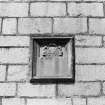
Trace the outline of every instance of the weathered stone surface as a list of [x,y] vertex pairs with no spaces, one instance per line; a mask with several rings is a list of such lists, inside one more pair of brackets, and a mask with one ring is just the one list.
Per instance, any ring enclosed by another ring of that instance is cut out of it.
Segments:
[[101,87],[100,83],[96,82],[89,82],[87,83],[80,83],[70,84],[66,85],[68,84],[64,85],[62,84],[58,86],[58,92],[59,96],[65,97],[76,96],[74,95],[79,96],[91,96],[89,95],[94,96],[96,96],[100,94],[100,91]]
[[36,34],[41,33],[51,33],[52,29],[52,25],[51,20],[50,18],[21,18],[19,19],[18,30],[20,34],[31,34],[38,33]]
[[15,96],[16,90],[16,84],[14,83],[0,83],[0,96]]
[[105,63],[105,48],[76,48],[76,62],[82,64],[80,63],[84,64],[88,63],[89,64],[96,63],[100,64]]
[[93,19],[89,19],[89,33],[92,34],[100,34],[104,35],[105,33],[105,19],[104,18],[100,19],[98,18],[91,18]]
[[31,3],[30,10],[31,16],[52,16],[50,17],[57,16],[65,16],[66,14],[66,4],[64,3]]
[[28,16],[28,3],[0,3],[0,16],[3,17],[21,17]]
[[72,33],[74,34],[75,33],[83,33],[87,32],[87,19],[85,18],[55,18],[54,21],[54,31],[53,29],[54,33],[70,33],[68,34]]
[[25,100],[24,99],[14,98],[5,98],[7,99],[3,98],[2,101],[2,105],[25,105]]
[[81,35],[76,35],[75,40],[75,45],[80,46],[101,46],[102,44],[102,37],[100,36],[95,36]]
[[12,64],[16,63],[23,64],[24,63],[28,63],[29,61],[29,49],[27,48],[9,48],[11,49],[5,48],[1,48],[0,51],[0,63],[14,63]]
[[4,65],[0,65],[0,81],[5,81],[6,75],[6,66]]
[[95,98],[88,98],[87,103],[88,101],[88,105],[103,105],[105,102],[105,97],[99,97]]
[[17,20],[14,18],[5,18],[4,20],[3,18],[3,22],[2,33],[5,34],[16,34],[16,30]]
[[17,47],[22,46],[29,46],[30,42],[30,38],[27,36],[0,36],[0,46],[5,46],[3,47],[10,46],[19,46]]
[[61,99],[63,98],[59,99],[60,98],[56,99],[28,99],[27,101],[27,105],[72,105],[71,99],[67,98],[69,99]]
[[76,81],[100,81],[98,80],[104,81],[105,79],[105,65],[77,65],[76,68]]
[[84,98],[73,98],[73,105],[86,105],[86,99]]
[[92,16],[90,17],[94,16],[92,17],[99,16],[104,16],[103,5],[102,3],[68,3],[68,11],[70,16]]
[[27,83],[25,84],[19,84],[18,89],[18,96],[32,97],[54,97],[55,95],[55,85],[34,85]]
[[21,65],[13,66],[14,65],[8,67],[8,73],[7,80],[10,81],[24,81],[28,78],[28,74],[29,70],[28,71],[29,67],[27,66],[22,65],[21,67]]

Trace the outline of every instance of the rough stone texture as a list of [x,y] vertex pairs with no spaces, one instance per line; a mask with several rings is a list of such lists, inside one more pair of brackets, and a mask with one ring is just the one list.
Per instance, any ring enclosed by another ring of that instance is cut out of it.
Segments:
[[5,81],[6,75],[6,66],[2,65],[0,65],[0,81]]
[[[96,2],[94,1],[98,2],[101,1],[99,2],[104,1],[105,1],[105,0],[90,0],[92,1]],[[91,1],[89,0],[83,0],[86,1]]]
[[19,21],[18,27],[20,35],[21,34],[31,34],[38,33],[36,34],[41,33],[51,33],[51,27],[52,29],[51,20],[50,18],[20,18]]
[[103,91],[105,95],[105,82],[103,82]]
[[2,101],[2,105],[25,105],[25,100],[24,99],[14,98],[5,98],[7,99],[3,98]]
[[96,18],[91,18],[93,19],[89,19],[89,33],[92,34],[103,34],[101,35],[105,34],[105,19],[104,18],[100,19]]
[[8,46],[19,46],[17,47],[22,46],[29,46],[30,38],[26,36],[0,36],[0,46],[5,46],[3,47]]
[[70,33],[68,34],[73,33],[82,33],[87,32],[87,22],[86,18],[55,18],[54,21],[54,33]]
[[80,0],[49,0],[52,1],[82,1]]
[[76,68],[76,81],[96,81],[103,80],[101,81],[105,80],[105,75],[104,77],[105,73],[105,65],[77,65]]
[[[105,95],[105,34],[105,5],[104,0],[0,0],[0,65],[0,105],[105,105],[105,97],[101,97]],[[31,63],[32,55],[31,49],[30,40],[32,35],[37,36],[43,35],[42,36],[50,34],[51,36],[56,35],[64,35],[62,36],[68,35],[72,35],[75,39],[75,62],[76,60],[75,82],[66,84],[65,83],[49,84],[42,84],[38,83],[30,84],[30,80],[32,77],[32,70]]]
[[96,98],[88,98],[88,104],[86,105],[104,105],[105,101],[105,97],[98,97]]
[[0,17],[0,33],[2,31],[1,26],[2,28],[2,19]]
[[0,63],[14,63],[12,64],[16,63],[20,63],[18,64],[24,63],[28,63],[29,59],[29,55],[28,52],[29,54],[29,49],[27,48],[9,48],[11,49],[7,48],[1,48],[0,51]]
[[28,66],[23,66],[17,65],[19,66],[12,66],[14,65],[8,67],[8,73],[7,80],[10,81],[25,81],[26,80],[28,76],[28,71],[29,73],[28,68],[29,70]]
[[58,86],[58,92],[59,96],[65,97],[76,96],[74,95],[78,96],[76,95],[81,96],[96,96],[100,94],[100,90],[101,88],[100,83],[96,82],[91,83],[93,82],[89,82],[87,83],[77,83],[73,84],[63,85],[63,84]]
[[70,16],[104,16],[103,8],[103,4],[101,3],[69,3],[68,6],[68,11]]
[[15,96],[16,90],[16,84],[14,83],[0,83],[0,96]]
[[25,84],[19,84],[18,89],[18,96],[22,96],[31,97],[54,97],[55,95],[55,91],[56,93],[55,89],[55,85],[42,85],[44,84],[40,85],[34,85],[27,83]]
[[31,3],[30,9],[31,15],[32,16],[53,16],[51,17],[56,16],[65,16],[66,14],[66,4],[64,3]]
[[103,37],[103,45],[105,48],[105,37]]
[[[15,3],[15,1],[18,2],[27,2],[34,1],[32,2],[36,1],[40,1],[38,2],[43,1],[41,0],[13,0]],[[49,0],[50,1],[83,1],[81,0]],[[0,0],[1,1],[5,1],[5,2],[9,1],[10,2],[12,0]],[[47,0],[43,0],[44,1],[49,1]],[[100,0],[103,1],[105,0]],[[96,0],[96,1],[97,1],[98,0]]]
[[[13,0],[13,1],[20,2],[25,2],[36,1],[40,1],[38,2],[42,1],[42,0]],[[82,0],[50,0],[48,1],[57,1],[61,2],[59,1],[75,1],[76,2],[77,1],[82,2]],[[88,2],[92,1],[97,2],[105,1],[105,0],[83,0],[84,1],[90,1]],[[10,1],[12,0],[0,0],[1,1],[6,1],[4,2]],[[47,1],[49,0],[43,0],[43,1],[44,1]]]
[[67,98],[69,99],[28,99],[27,101],[27,105],[72,105],[71,99]]
[[81,64],[81,63],[85,64],[86,63],[91,64],[92,63],[96,63],[100,64],[105,63],[105,49],[103,48],[76,48],[76,62]]
[[[82,1],[80,0],[48,0],[51,1]],[[36,1],[36,0],[23,0],[24,1]],[[47,0],[43,0],[44,1],[49,1]],[[41,0],[37,0],[38,1],[42,1]]]
[[5,34],[16,34],[16,28],[17,20],[14,18],[5,18],[4,20],[3,18],[3,22],[2,33]]
[[0,3],[0,16],[3,17],[7,17],[5,16],[10,17],[21,17],[28,16],[28,4],[26,3]]
[[[82,0],[49,0],[49,1],[82,1]],[[29,2],[29,1],[39,1],[39,2],[42,1],[42,0],[14,0],[14,1],[28,1]],[[11,1],[11,0],[4,0],[4,1]],[[48,1],[48,0],[43,0],[43,1]],[[3,0],[0,0],[0,1],[3,1]],[[96,0],[97,1],[97,0]],[[101,1],[102,1],[102,0]],[[104,1],[104,0],[103,0]]]
[[73,98],[73,105],[86,105],[86,99],[84,98]]
[[75,38],[75,45],[80,46],[101,46],[102,44],[102,37],[98,36],[94,36],[82,35],[77,35]]

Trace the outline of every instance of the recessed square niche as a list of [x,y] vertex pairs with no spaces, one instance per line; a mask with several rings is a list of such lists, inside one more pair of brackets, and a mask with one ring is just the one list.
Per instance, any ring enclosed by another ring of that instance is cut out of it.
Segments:
[[40,36],[38,37],[32,37],[32,77],[31,82],[34,83],[39,83],[37,82],[46,83],[61,83],[73,82],[75,77],[75,70],[74,72],[75,66],[75,61],[74,38],[70,36],[60,37],[62,36],[43,36],[45,37]]

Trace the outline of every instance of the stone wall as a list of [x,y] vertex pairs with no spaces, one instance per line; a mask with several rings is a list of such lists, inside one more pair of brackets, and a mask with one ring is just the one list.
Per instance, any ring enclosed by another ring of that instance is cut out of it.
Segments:
[[[101,105],[105,104],[105,45],[105,0],[0,0],[0,105]],[[59,35],[64,35],[69,34],[75,36],[75,66],[76,70],[75,75],[75,84],[38,84],[34,85],[30,83],[31,75],[30,62],[31,58],[30,49],[30,34],[37,35],[43,35],[47,34],[52,35],[58,34]]]

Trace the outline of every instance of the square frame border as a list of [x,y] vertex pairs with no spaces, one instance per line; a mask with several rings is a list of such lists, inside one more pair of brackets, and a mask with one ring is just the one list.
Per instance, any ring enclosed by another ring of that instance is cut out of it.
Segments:
[[[59,34],[61,35],[57,35],[43,34],[45,35],[37,34],[38,35],[33,34],[32,36],[31,34],[31,40],[30,44],[31,48],[31,78],[30,83],[34,84],[43,83],[41,84],[56,83],[56,84],[61,83],[68,84],[76,82],[75,81],[75,39],[74,35],[70,35],[70,34],[65,35]],[[66,38],[70,38],[72,41],[72,78],[33,78],[35,77],[35,73],[34,72],[36,71],[33,70],[36,65],[34,65],[35,63],[34,59],[35,60],[34,56],[35,58],[34,53],[35,50],[34,43],[35,38],[37,41],[38,37],[39,39],[42,38],[40,39],[49,38],[56,38],[54,39],[58,38],[62,38],[60,39]]]

